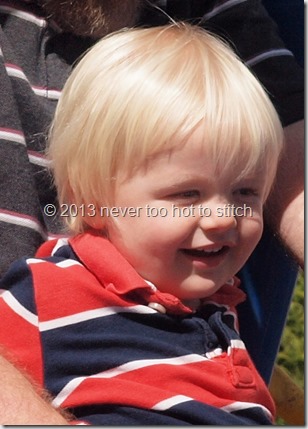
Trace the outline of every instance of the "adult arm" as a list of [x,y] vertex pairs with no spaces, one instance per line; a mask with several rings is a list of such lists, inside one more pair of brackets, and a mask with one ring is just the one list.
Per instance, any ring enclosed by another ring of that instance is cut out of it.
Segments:
[[55,409],[51,404],[51,399],[43,388],[43,364],[41,359],[42,353],[40,335],[37,322],[36,307],[32,290],[32,277],[26,261],[22,260],[14,263],[10,269],[0,281],[0,313],[1,317],[0,334],[0,424],[7,425],[59,425],[68,424],[70,416]]
[[268,220],[274,231],[277,231],[284,245],[300,266],[303,268],[304,264],[304,121],[302,120],[290,125],[285,128],[285,145],[279,166],[275,186],[270,196],[265,213]]
[[51,405],[46,393],[35,386],[27,377],[5,358],[2,356],[4,354],[2,349],[0,359],[0,424],[7,425],[69,425],[69,420],[63,414],[54,409]]

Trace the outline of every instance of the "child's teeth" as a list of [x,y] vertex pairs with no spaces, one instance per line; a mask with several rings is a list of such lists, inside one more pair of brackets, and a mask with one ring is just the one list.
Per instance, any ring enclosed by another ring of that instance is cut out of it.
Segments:
[[196,250],[201,251],[205,253],[215,253],[219,252],[222,248],[217,248],[219,249],[208,250],[202,249],[198,249]]

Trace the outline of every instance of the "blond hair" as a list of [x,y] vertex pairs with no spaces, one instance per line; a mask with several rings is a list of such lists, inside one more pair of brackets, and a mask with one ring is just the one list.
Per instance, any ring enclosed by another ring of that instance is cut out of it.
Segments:
[[[275,174],[282,140],[282,128],[276,112],[266,93],[258,81],[227,45],[220,40],[199,27],[181,23],[160,27],[124,30],[105,37],[86,53],[68,79],[57,107],[51,130],[49,153],[60,203],[106,206],[111,203],[118,172],[125,171],[129,174],[157,153],[188,141],[190,135],[201,124],[204,128],[204,141],[211,159],[218,167],[232,170],[235,164],[242,166],[235,174],[244,175],[261,166],[268,178],[268,192]],[[80,232],[87,228],[87,219],[78,214],[68,220],[71,231]]]

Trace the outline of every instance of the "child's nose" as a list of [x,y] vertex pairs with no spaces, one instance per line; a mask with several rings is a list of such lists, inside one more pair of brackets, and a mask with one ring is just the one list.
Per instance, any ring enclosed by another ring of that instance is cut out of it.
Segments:
[[234,211],[234,207],[228,204],[220,205],[215,205],[215,204],[208,207],[206,213],[204,210],[204,213],[200,212],[200,218],[199,223],[201,228],[205,231],[212,231],[223,232],[237,228],[237,219]]

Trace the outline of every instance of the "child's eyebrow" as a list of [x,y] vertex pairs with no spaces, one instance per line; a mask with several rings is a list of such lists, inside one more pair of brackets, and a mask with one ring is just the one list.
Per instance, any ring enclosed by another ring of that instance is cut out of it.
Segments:
[[237,185],[242,183],[244,182],[250,184],[248,183],[262,184],[266,183],[267,179],[267,177],[263,175],[256,173],[255,174],[251,174],[235,177],[231,182],[233,185]]
[[[162,189],[167,192],[169,191],[171,192],[183,189],[183,188],[196,187],[200,186],[205,187],[210,187],[215,178],[209,180],[209,177],[205,177],[201,174],[185,174],[182,176],[180,175],[174,178],[167,179],[161,186],[161,190]],[[248,174],[250,175],[240,177],[235,174],[229,177],[227,181],[231,186],[237,186],[242,183],[248,185],[262,186],[266,182],[266,178],[257,174]]]
[[167,181],[163,183],[162,187],[166,190],[170,189],[171,190],[186,187],[197,186],[201,184],[202,182],[202,185],[206,184],[210,184],[210,181],[202,175],[197,174],[187,175],[186,174],[182,176],[181,175],[176,177],[177,178],[171,178],[169,182],[168,178]]

